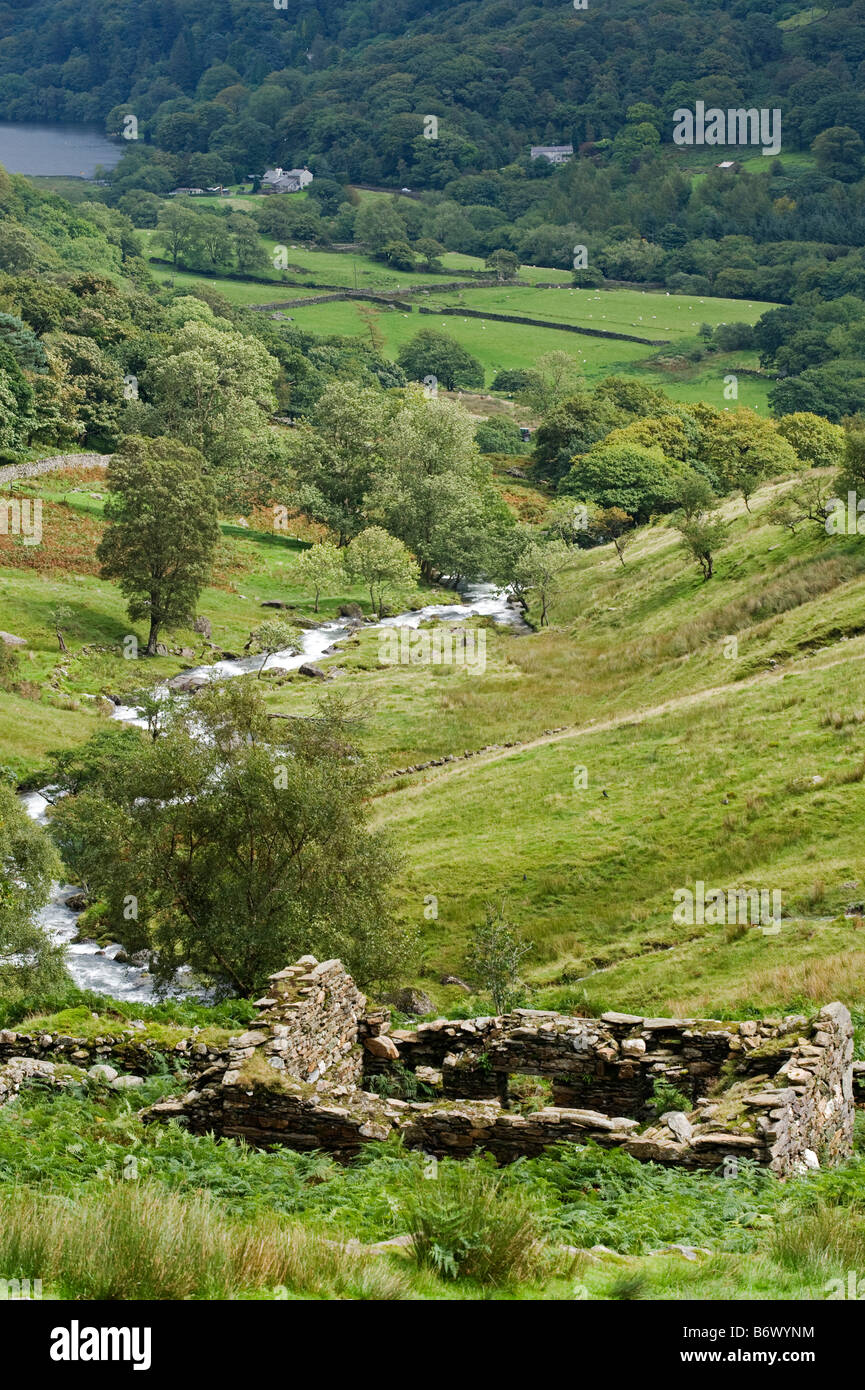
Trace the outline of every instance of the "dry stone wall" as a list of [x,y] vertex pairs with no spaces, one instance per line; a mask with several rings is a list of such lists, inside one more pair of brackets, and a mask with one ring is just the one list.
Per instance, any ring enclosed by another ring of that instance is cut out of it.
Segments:
[[[715,1167],[739,1156],[752,1159],[782,1176],[840,1160],[851,1152],[854,1108],[851,1019],[842,1003],[827,1004],[812,1021],[804,1016],[736,1022],[658,1018],[609,1013],[594,1021],[532,1009],[469,1020],[439,1020],[391,1033],[388,1009],[371,1010],[340,962],[306,957],[271,978],[258,1026],[231,1040],[229,1048],[202,1070],[192,1091],[143,1112],[151,1122],[176,1117],[198,1132],[212,1131],[264,1147],[282,1144],[351,1158],[368,1142],[399,1134],[409,1146],[436,1155],[464,1156],[481,1147],[505,1163],[563,1141],[622,1148],[636,1158],[691,1167]],[[513,1091],[513,1077],[540,1077],[549,1086],[554,1103],[524,1114]],[[658,1082],[683,1096],[682,1106],[658,1114]],[[431,1098],[411,1098],[419,1081]]]
[[84,1068],[107,1061],[115,1062],[127,1070],[145,1074],[164,1071],[166,1063],[173,1060],[181,1062],[193,1071],[204,1069],[221,1060],[224,1065],[224,1049],[216,1049],[198,1038],[197,1030],[169,1045],[146,1038],[136,1039],[133,1030],[119,1036],[107,1035],[94,1038],[57,1034],[19,1032],[14,1030],[0,1030],[0,1065],[21,1057],[57,1062],[62,1061]]
[[327,1075],[329,1085],[357,1085],[362,1075],[362,1056],[359,1044],[359,1027],[367,999],[359,992],[339,961],[318,962],[314,956],[304,956],[299,962],[270,977],[270,995],[258,1001],[266,1027],[249,1031],[238,1038],[228,1057],[227,1079],[239,1074],[258,1049],[266,1066],[311,1085]]
[[57,471],[64,471],[77,468],[107,468],[111,455],[87,453],[48,457],[30,462],[0,467],[0,484],[19,479],[40,476]]

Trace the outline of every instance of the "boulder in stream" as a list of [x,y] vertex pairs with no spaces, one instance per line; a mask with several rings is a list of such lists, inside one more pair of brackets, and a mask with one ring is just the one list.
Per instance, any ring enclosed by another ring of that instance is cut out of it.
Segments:
[[180,673],[166,682],[167,687],[172,690],[187,693],[193,693],[209,683],[207,677],[200,674],[190,673]]

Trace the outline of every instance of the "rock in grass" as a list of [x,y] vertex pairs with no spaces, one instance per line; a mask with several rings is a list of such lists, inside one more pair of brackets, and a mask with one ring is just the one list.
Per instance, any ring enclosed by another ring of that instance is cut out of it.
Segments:
[[429,1014],[435,1012],[433,1003],[427,994],[421,990],[407,987],[383,996],[383,1002],[391,1004],[403,1014],[417,1016]]
[[89,1068],[87,1074],[91,1079],[109,1084],[114,1082],[118,1077],[118,1072],[108,1064],[98,1063]]

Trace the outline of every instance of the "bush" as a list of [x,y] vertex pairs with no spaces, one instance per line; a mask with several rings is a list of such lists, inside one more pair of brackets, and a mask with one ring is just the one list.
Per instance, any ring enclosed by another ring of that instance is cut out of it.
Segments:
[[751,324],[739,322],[721,324],[716,327],[712,336],[713,345],[722,352],[728,352],[753,349],[754,345],[754,330]]
[[518,455],[527,451],[527,445],[523,442],[517,425],[511,420],[500,417],[494,417],[477,424],[475,438],[481,454],[495,454]]
[[513,393],[522,390],[528,382],[528,375],[526,371],[518,369],[501,370],[493,380],[491,389],[495,391],[509,392]]
[[470,1279],[486,1285],[503,1285],[539,1276],[549,1262],[537,1206],[527,1191],[505,1186],[503,1177],[484,1162],[473,1165],[455,1162],[440,1164],[435,1180],[419,1179],[406,1204],[405,1214],[417,1261],[446,1279]]
[[640,522],[646,522],[654,510],[672,505],[682,481],[682,468],[666,458],[661,449],[627,442],[613,444],[601,443],[576,460],[562,485],[562,491],[605,508],[618,507]]
[[459,342],[448,334],[431,329],[425,329],[420,331],[400,349],[397,360],[399,365],[410,379],[420,381],[430,374],[436,378],[439,386],[451,391],[459,387],[484,388],[484,367]]
[[672,293],[705,296],[711,296],[713,292],[711,282],[706,276],[681,272],[675,272],[666,276],[666,286]]

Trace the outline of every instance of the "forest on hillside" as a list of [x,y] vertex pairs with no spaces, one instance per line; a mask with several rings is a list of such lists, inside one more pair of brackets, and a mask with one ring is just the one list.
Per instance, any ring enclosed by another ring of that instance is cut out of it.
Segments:
[[[351,0],[276,5],[264,0],[218,0],[204,8],[189,0],[25,1],[0,8],[0,118],[107,122],[116,129],[120,107],[137,115],[143,138],[171,156],[208,155],[213,178],[241,177],[268,162],[315,160],[319,172],[368,181],[399,181],[440,188],[461,175],[520,162],[531,141],[611,146],[616,156],[628,158],[669,139],[672,111],[699,98],[720,106],[783,107],[785,147],[804,150],[825,129],[845,125],[865,137],[865,96],[862,92],[865,34],[863,1],[824,7],[817,22],[798,24],[799,5],[768,0],[708,0],[614,0],[579,11],[559,0],[523,5],[514,0],[385,4]],[[420,117],[430,111],[440,118],[440,139],[423,140]],[[628,129],[628,111],[640,103],[638,129]]]

